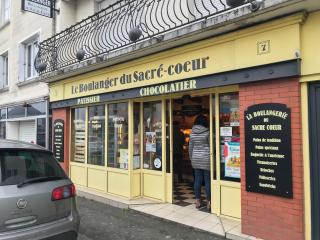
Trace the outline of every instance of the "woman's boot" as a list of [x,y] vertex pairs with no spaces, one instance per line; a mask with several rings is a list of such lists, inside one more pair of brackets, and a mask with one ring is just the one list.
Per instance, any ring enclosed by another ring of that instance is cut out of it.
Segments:
[[201,200],[200,199],[196,199],[196,200],[195,204],[197,209],[199,209],[201,206]]

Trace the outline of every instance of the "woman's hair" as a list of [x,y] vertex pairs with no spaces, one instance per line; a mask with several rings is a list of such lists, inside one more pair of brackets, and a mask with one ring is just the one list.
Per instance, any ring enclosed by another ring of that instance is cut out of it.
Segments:
[[197,116],[194,122],[194,125],[200,125],[204,127],[208,128],[209,125],[208,122],[207,118],[203,115],[201,114]]

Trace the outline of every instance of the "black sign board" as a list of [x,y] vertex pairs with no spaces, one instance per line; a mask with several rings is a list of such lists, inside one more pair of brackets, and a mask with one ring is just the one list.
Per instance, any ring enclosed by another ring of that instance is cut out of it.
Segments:
[[64,162],[64,121],[60,119],[58,119],[54,121],[53,128],[54,135],[53,138],[53,150],[55,158],[60,162]]
[[55,7],[55,0],[22,0],[21,7],[22,5],[22,10],[30,12],[43,16],[51,18],[53,18],[53,15]]
[[246,168],[246,190],[250,192],[254,192],[279,196],[289,198],[293,198],[292,187],[292,179],[291,124],[291,111],[284,104],[272,103],[268,103],[250,106],[245,113],[245,146]]

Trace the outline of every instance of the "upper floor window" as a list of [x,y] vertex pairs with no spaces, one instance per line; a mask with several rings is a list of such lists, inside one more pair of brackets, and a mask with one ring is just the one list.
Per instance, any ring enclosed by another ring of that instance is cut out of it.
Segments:
[[23,42],[20,46],[20,66],[19,81],[21,82],[29,80],[37,76],[37,72],[35,68],[34,63],[38,49],[38,45],[39,39],[38,35],[35,36]]
[[8,87],[8,51],[0,56],[0,89]]
[[0,7],[1,21],[1,25],[6,23],[9,22],[10,18],[10,0],[1,0],[0,5],[1,3]]

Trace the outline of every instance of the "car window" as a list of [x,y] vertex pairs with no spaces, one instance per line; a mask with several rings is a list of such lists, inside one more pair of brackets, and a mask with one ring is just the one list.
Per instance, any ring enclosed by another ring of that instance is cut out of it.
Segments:
[[30,179],[42,177],[51,177],[66,178],[65,173],[54,158],[52,154],[47,152],[34,150],[0,150],[0,186],[9,185],[15,185],[20,183],[23,181]]

